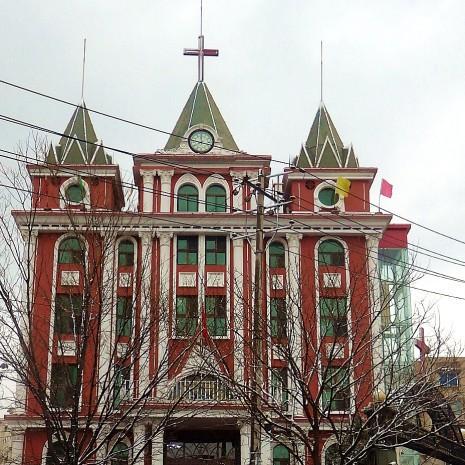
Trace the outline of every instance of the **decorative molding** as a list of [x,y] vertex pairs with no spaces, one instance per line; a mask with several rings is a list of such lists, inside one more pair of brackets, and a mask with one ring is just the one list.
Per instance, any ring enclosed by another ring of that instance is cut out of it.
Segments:
[[323,284],[325,288],[340,288],[342,284],[342,278],[340,273],[323,273]]
[[271,277],[271,288],[275,290],[282,289],[284,288],[284,275],[280,274],[272,274]]
[[80,271],[71,271],[61,270],[60,282],[62,286],[78,286],[80,282]]
[[196,273],[194,272],[178,272],[178,286],[181,287],[196,287]]
[[207,287],[224,287],[225,283],[225,279],[224,272],[207,272]]
[[75,356],[76,354],[76,344],[74,340],[67,341],[63,341],[62,340],[58,341],[58,352],[60,356]]
[[121,272],[120,274],[119,272],[118,282],[118,286],[121,287],[127,288],[132,286],[132,273],[126,272]]

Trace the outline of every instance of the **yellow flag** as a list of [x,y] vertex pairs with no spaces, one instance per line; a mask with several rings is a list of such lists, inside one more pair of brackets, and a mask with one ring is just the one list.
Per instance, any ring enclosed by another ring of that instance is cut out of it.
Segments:
[[348,196],[350,190],[351,182],[349,179],[342,177],[338,177],[335,192],[342,198],[344,198]]

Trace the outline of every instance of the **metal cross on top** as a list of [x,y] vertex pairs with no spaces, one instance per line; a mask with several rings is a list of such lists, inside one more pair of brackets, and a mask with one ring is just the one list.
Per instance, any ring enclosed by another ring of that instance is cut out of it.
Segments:
[[198,49],[184,49],[184,55],[193,56],[198,56],[198,81],[203,83],[204,79],[204,56],[219,56],[219,49],[205,49],[204,47],[203,24],[203,13],[202,2],[201,4],[201,15],[200,30],[200,34],[198,38]]

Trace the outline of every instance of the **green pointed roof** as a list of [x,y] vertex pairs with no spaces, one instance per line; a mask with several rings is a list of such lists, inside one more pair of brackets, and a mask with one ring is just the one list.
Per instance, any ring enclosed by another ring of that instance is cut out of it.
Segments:
[[77,106],[57,146],[51,146],[47,155],[46,161],[49,163],[60,164],[112,164],[111,157],[105,153],[101,141],[98,140],[88,111],[83,101],[81,105]]
[[203,81],[197,82],[188,99],[174,128],[172,133],[167,142],[164,149],[168,151],[173,151],[179,149],[184,142],[186,135],[191,128],[198,125],[207,126],[213,129],[220,139],[214,142],[217,145],[222,145],[224,149],[235,150],[239,150],[227,125],[207,86]]
[[323,102],[321,102],[313,122],[306,142],[302,147],[299,155],[297,158],[296,165],[301,168],[354,168],[359,166],[358,161],[353,150],[352,146],[345,148],[343,143]]

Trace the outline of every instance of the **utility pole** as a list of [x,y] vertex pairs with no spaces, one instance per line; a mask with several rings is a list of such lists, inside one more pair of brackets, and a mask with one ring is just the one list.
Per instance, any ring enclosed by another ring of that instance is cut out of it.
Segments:
[[254,290],[252,326],[252,346],[251,397],[251,420],[250,443],[250,465],[260,465],[261,441],[261,429],[260,424],[257,420],[260,407],[260,397],[257,391],[262,388],[263,375],[261,362],[263,334],[262,328],[263,310],[263,269],[264,241],[264,215],[265,177],[262,170],[259,171],[257,186],[255,190],[257,195],[256,199],[257,205],[256,238]]

